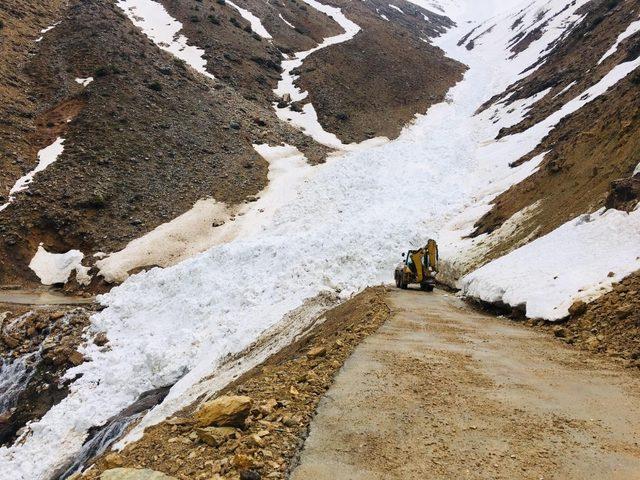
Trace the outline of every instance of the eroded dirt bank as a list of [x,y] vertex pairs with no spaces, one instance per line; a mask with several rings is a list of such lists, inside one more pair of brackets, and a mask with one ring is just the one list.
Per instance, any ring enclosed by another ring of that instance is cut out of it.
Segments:
[[472,311],[462,301],[441,291],[429,296],[417,291],[391,291],[387,298],[393,315],[377,333],[367,338],[348,360],[320,405],[293,479],[408,479],[431,478],[509,479],[552,478],[573,479],[594,478],[635,478],[640,474],[639,419],[640,380],[634,372],[568,347],[521,325]]

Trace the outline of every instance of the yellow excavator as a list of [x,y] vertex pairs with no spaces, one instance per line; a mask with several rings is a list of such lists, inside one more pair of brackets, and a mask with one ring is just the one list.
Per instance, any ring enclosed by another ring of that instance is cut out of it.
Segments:
[[435,284],[435,277],[437,273],[438,265],[438,246],[434,239],[429,239],[425,246],[417,250],[409,250],[407,254],[403,254],[403,261],[395,270],[395,281],[398,288],[406,289],[411,284],[420,284],[421,289],[429,292],[433,291]]

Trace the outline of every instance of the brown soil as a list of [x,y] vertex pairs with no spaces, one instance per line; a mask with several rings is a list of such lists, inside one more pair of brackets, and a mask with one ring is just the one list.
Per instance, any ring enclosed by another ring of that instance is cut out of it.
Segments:
[[297,469],[292,473],[292,480],[371,479],[529,479],[552,478],[571,480],[636,478],[640,472],[640,451],[637,425],[640,418],[640,380],[637,373],[563,345],[544,335],[509,321],[473,312],[456,298],[444,294],[394,290],[387,295],[392,317],[373,335],[367,338],[350,357],[320,404]]
[[[627,179],[640,161],[640,98],[637,94],[640,78],[639,74],[631,74],[603,95],[561,121],[535,150],[518,161],[516,165],[548,151],[538,171],[496,198],[492,210],[479,220],[473,236],[494,231],[516,212],[540,200],[539,206],[514,236],[491,251],[487,258],[503,255],[515,244],[535,233],[531,239],[543,235],[580,214],[594,211],[606,205],[607,199],[616,187],[615,181]],[[617,64],[637,57],[640,38],[636,35],[621,44],[617,52],[597,67],[598,61],[632,19],[631,11],[638,6],[636,1],[592,2],[585,7],[586,19],[570,34],[558,43],[535,73],[509,88],[499,99],[511,95],[509,101],[525,98],[552,86],[547,96],[536,104],[522,122],[500,132],[500,136],[521,132],[542,120],[576,95],[596,83]],[[609,206],[620,206],[627,210],[637,205],[637,199],[616,204],[610,201]],[[578,82],[569,91],[553,98],[574,80]]]
[[[369,1],[365,2],[352,2],[335,0],[330,3],[341,8],[348,18],[353,19],[362,29],[352,40],[319,51],[309,56],[299,70],[298,86],[309,92],[308,100],[314,105],[320,122],[326,130],[336,134],[344,143],[357,142],[377,136],[397,137],[404,125],[412,120],[416,113],[425,113],[430,106],[443,100],[448,89],[461,79],[465,66],[445,57],[441,50],[421,40],[436,36],[452,23],[447,19],[402,0],[394,2],[405,14],[389,7],[388,2]],[[393,20],[385,22],[375,10]]]
[[[241,471],[253,470],[265,478],[285,478],[301,447],[317,404],[332,382],[334,375],[360,342],[375,331],[388,318],[388,309],[383,297],[384,287],[368,289],[347,302],[327,312],[319,319],[320,323],[302,338],[273,356],[226,387],[220,394],[250,396],[254,402],[254,407],[244,429],[238,429],[233,437],[215,448],[197,440],[191,415],[195,406],[180,413],[177,417],[147,429],[142,440],[128,446],[120,453],[111,453],[104,456],[82,478],[96,479],[105,469],[121,466],[149,468],[169,474],[181,479],[210,479],[219,474],[224,478],[237,478]],[[316,356],[307,354],[319,348],[324,350]],[[272,400],[272,407],[265,407]]]

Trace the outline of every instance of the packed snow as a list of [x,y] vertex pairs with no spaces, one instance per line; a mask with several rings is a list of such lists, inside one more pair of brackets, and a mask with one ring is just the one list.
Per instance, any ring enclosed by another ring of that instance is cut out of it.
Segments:
[[64,140],[62,137],[58,137],[52,144],[40,150],[37,155],[38,163],[34,169],[18,179],[10,190],[8,202],[0,206],[0,211],[1,211],[8,207],[15,199],[14,195],[28,189],[29,185],[33,182],[34,176],[38,173],[43,171],[57,160],[57,159],[64,150]]
[[[508,164],[532,150],[559,120],[599,96],[636,67],[635,61],[618,66],[600,82],[524,134],[493,140],[502,123],[488,121],[491,112],[473,115],[479,106],[522,76],[523,70],[537,60],[550,43],[565,32],[563,25],[576,23],[578,10],[587,0],[574,2],[565,10],[564,0],[539,0],[535,3],[557,13],[542,36],[511,61],[507,45],[512,37],[510,11],[514,7],[501,0],[473,1],[437,2],[461,25],[433,42],[470,67],[463,80],[450,91],[446,102],[433,106],[392,142],[345,152],[304,173],[304,178],[291,182],[264,224],[176,265],[135,275],[99,300],[107,307],[92,318],[92,330],[107,332],[111,349],[103,352],[90,344],[83,353],[92,360],[70,370],[66,376],[76,378],[67,397],[31,426],[18,444],[0,449],[0,471],[11,472],[7,480],[40,480],[79,451],[90,427],[98,425],[133,402],[143,391],[177,382],[166,401],[146,415],[143,425],[159,421],[206,390],[210,394],[224,382],[258,362],[256,355],[229,367],[225,359],[246,349],[266,332],[284,325],[282,320],[320,295],[345,298],[369,285],[389,282],[400,253],[408,245],[420,245],[437,234],[443,224],[458,225],[441,239],[443,256],[455,251],[454,245],[471,222],[487,211],[489,200],[535,171],[543,155],[512,169]],[[597,234],[607,234],[611,228],[637,235],[638,213],[596,213],[590,221],[570,225],[539,240],[553,246],[560,240],[586,234],[583,246],[593,248]],[[603,283],[602,273],[615,265],[618,277],[625,273],[621,265],[633,251],[617,252],[606,267],[600,258],[587,286],[567,281],[563,300],[553,300],[559,308],[580,288],[585,291]],[[497,26],[481,38],[472,52],[455,44],[469,28],[468,22],[480,22],[493,13]],[[344,34],[324,40],[333,44],[353,37],[359,29],[337,9],[308,0],[309,5],[328,12],[346,29]],[[287,64],[277,92],[303,98],[307,95],[294,88],[291,72],[311,51],[299,54]],[[541,293],[553,270],[536,267],[528,278],[531,283],[539,272]],[[518,267],[533,252],[514,251],[510,262]],[[480,274],[468,285],[481,295],[487,278]],[[309,316],[301,315],[288,324],[296,332]],[[538,308],[535,299],[513,297],[516,301]],[[298,173],[302,165],[282,167]],[[397,188],[410,178],[412,188]],[[265,157],[279,152],[264,150]],[[519,106],[522,111],[530,106],[530,102]],[[220,374],[200,382],[213,372]]]
[[43,285],[63,284],[67,282],[72,272],[76,271],[76,279],[81,285],[85,285],[89,283],[91,279],[88,274],[89,268],[82,265],[84,254],[78,250],[71,250],[65,253],[59,254],[49,252],[40,244],[36,253],[30,262],[29,267],[38,277]]
[[229,0],[226,0],[226,3],[230,5],[234,8],[240,13],[243,18],[249,22],[253,31],[263,38],[268,39],[272,39],[272,37],[264,27],[262,24],[261,20],[249,11],[241,7]]
[[463,293],[490,302],[502,302],[507,305],[524,307],[529,318],[559,319],[568,315],[568,310],[574,300],[590,300],[621,279],[640,268],[640,241],[631,241],[640,238],[640,209],[629,213],[616,210],[601,211],[580,216],[546,235],[492,262],[464,277],[461,281]]
[[40,42],[44,39],[44,34],[45,34],[55,28],[61,22],[55,22],[54,24],[41,30],[40,32],[42,35],[35,40],[35,41],[39,43]]
[[624,32],[621,33],[614,44],[601,58],[598,63],[598,65],[616,52],[620,44],[626,39],[639,32],[640,32],[640,19],[631,23]]
[[399,12],[399,13],[404,15],[404,11],[398,7],[394,5],[390,4],[388,4],[389,7]]
[[153,0],[118,0],[117,4],[126,14],[132,22],[138,27],[159,47],[184,61],[196,71],[209,78],[215,78],[206,69],[207,60],[203,58],[205,53],[203,49],[188,44],[188,38],[184,35],[179,33],[182,29],[182,24],[168,13],[163,5]]

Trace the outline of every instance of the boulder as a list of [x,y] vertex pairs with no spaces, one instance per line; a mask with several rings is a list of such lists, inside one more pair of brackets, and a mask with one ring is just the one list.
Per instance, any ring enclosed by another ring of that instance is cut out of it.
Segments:
[[230,438],[234,436],[236,431],[235,428],[229,427],[208,427],[204,428],[198,428],[195,432],[198,439],[210,446],[216,447],[227,441]]
[[587,309],[587,305],[584,301],[578,300],[573,303],[569,308],[569,314],[573,317],[579,316],[585,313]]
[[632,314],[634,310],[633,306],[629,304],[625,304],[617,308],[616,313],[617,317],[620,319],[624,319],[628,317]]
[[252,408],[252,398],[245,396],[222,396],[205,403],[195,415],[196,420],[201,427],[216,426],[231,426],[242,427]]
[[146,469],[124,468],[114,468],[101,473],[100,480],[177,480],[176,478],[154,470]]

